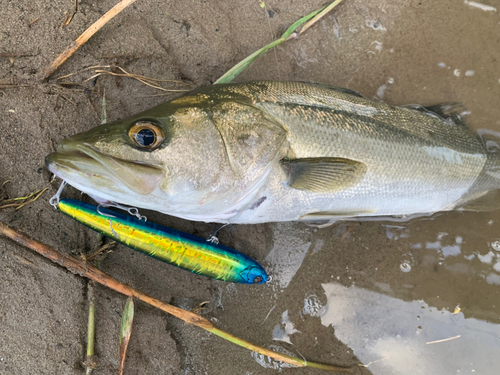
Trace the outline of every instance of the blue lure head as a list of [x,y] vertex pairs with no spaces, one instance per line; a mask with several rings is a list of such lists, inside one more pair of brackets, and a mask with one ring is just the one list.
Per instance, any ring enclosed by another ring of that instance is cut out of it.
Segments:
[[260,284],[265,283],[268,281],[269,277],[263,268],[259,266],[252,265],[247,267],[242,271],[239,273],[241,278],[243,279],[245,283],[250,284]]

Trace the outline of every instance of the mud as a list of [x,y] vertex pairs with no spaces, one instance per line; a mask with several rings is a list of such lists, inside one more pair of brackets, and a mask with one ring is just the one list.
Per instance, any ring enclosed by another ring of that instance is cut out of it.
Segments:
[[[220,241],[257,259],[275,276],[272,283],[255,287],[212,281],[169,266],[120,246],[101,263],[103,271],[161,300],[190,309],[207,300],[211,302],[202,314],[222,329],[264,346],[278,347],[309,360],[345,365],[365,364],[355,369],[360,374],[413,374],[496,373],[500,364],[500,211],[472,213],[448,213],[406,223],[374,222],[345,222],[321,230],[294,223],[239,226],[221,230]],[[90,66],[117,64],[131,72],[163,79],[182,80],[196,87],[210,84],[241,59],[273,40],[298,18],[323,5],[323,1],[265,1],[265,10],[257,0],[163,2],[140,0],[109,23],[57,71],[49,82],[41,83],[43,69],[84,30],[114,5],[115,1],[82,2],[69,27],[60,27],[66,11],[72,11],[73,1],[36,2],[0,0],[0,84],[20,84],[24,87],[0,89],[0,181],[12,180],[6,187],[9,196],[22,196],[47,185],[50,177],[42,161],[61,139],[99,124],[102,95],[105,91],[109,121],[142,111],[174,96],[156,96],[159,92],[130,79],[107,77],[85,83],[90,71],[70,78],[78,85],[62,87],[54,79]],[[345,0],[335,11],[304,34],[270,52],[244,72],[237,81],[259,79],[312,81],[347,87],[364,95],[396,105],[414,103],[425,105],[455,101],[463,103],[471,113],[466,120],[473,129],[487,128],[500,132],[500,5],[492,0],[477,2],[443,0],[433,1]],[[0,374],[81,374],[85,351],[88,283],[8,240],[0,238]],[[255,360],[251,353],[138,302],[125,373],[133,374],[271,374],[282,366],[263,359]],[[64,252],[75,254],[97,248],[97,235],[54,210],[47,203],[57,186],[53,186],[40,200],[19,210],[1,209],[0,220]],[[118,331],[125,298],[98,286],[96,348],[99,364],[94,374],[116,374],[118,366]],[[210,224],[190,222],[152,212],[144,212],[150,220],[193,234],[208,236],[213,228]],[[313,374],[318,370],[281,368],[283,373]],[[75,190],[67,189],[64,196],[86,200]]]

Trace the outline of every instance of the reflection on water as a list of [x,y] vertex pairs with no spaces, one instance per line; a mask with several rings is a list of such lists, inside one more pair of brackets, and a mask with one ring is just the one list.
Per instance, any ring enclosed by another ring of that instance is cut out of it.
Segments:
[[[286,368],[290,368],[297,367],[290,364],[279,361],[259,353],[255,352],[251,352],[251,355],[258,364],[265,368],[281,371]],[[267,348],[276,352],[290,356],[295,356],[295,354],[277,345],[272,344]]]
[[311,243],[303,240],[299,237],[292,234],[294,230],[294,224],[290,223],[284,223],[280,228],[275,231],[273,241],[274,239],[274,244],[273,248],[266,258],[265,261],[270,267],[273,278],[280,288],[286,288],[301,265],[311,244]]
[[273,331],[273,340],[278,341],[282,341],[291,344],[290,335],[296,333],[300,333],[300,331],[294,328],[294,324],[290,320],[288,314],[288,310],[285,310],[282,315],[281,324],[276,325]]
[[329,301],[321,314],[321,323],[326,326],[332,325],[335,329],[335,336],[354,350],[355,355],[366,365],[372,362],[368,369],[374,374],[449,374],[464,373],[493,374],[498,372],[500,348],[500,325],[475,319],[465,319],[461,312],[453,313],[446,310],[439,310],[422,301],[405,302],[401,300],[353,286],[347,287],[334,283],[322,285]]
[[304,300],[304,306],[301,312],[304,315],[309,315],[313,317],[316,317],[321,315],[324,306],[323,305],[319,299],[315,294],[308,294]]
[[[280,341],[280,346],[295,353],[299,350],[306,358],[318,354],[319,359],[334,364],[352,364],[358,361],[369,368],[363,370],[375,374],[449,374],[464,373],[495,374],[500,363],[500,238],[497,228],[500,213],[455,213],[443,214],[432,219],[419,219],[404,223],[380,222],[358,223],[339,223],[326,229],[313,229],[297,224],[283,223],[273,227],[273,248],[266,260],[274,270],[276,284],[268,286],[270,294],[269,305],[264,308],[266,317],[262,326],[270,341]],[[352,352],[357,358],[342,360],[332,354],[338,345],[345,345],[344,353]],[[280,370],[279,363],[253,356],[255,360],[264,367]]]

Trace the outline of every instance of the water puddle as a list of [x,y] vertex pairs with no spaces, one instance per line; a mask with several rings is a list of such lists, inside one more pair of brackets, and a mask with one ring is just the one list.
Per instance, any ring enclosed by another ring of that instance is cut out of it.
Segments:
[[466,319],[459,309],[457,313],[435,308],[423,301],[405,301],[354,286],[347,287],[334,283],[322,284],[328,300],[326,307],[320,318],[323,325],[335,327],[335,336],[351,348],[362,363],[369,366],[369,370],[374,374],[450,374],[465,373],[494,374],[498,369],[498,355],[500,351],[500,324],[471,318]]

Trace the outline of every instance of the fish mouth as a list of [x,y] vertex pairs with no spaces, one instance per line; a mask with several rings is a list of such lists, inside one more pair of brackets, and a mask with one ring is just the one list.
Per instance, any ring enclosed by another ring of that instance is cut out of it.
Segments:
[[72,185],[86,186],[94,190],[107,187],[111,189],[123,185],[133,192],[142,195],[149,195],[163,182],[165,175],[162,169],[143,163],[120,159],[103,153],[95,149],[90,145],[70,139],[61,141],[57,151],[48,155],[45,159],[46,167],[54,174]]

